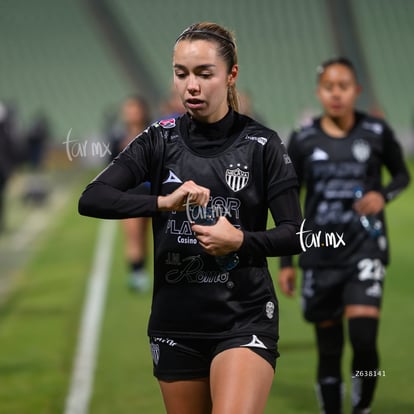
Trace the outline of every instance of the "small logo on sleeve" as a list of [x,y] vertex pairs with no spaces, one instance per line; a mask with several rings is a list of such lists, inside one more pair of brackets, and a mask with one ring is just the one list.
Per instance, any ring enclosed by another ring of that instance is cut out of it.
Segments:
[[182,180],[176,176],[176,175],[173,171],[169,170],[169,175],[162,183],[162,184],[171,183],[182,183]]
[[159,125],[165,129],[170,129],[175,127],[176,123],[176,122],[175,118],[169,118],[171,119],[166,119],[159,121]]

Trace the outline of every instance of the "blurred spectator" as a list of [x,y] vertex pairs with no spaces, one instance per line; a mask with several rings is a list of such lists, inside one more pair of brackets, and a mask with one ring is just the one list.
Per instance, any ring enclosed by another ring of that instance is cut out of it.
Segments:
[[5,226],[4,221],[4,198],[7,182],[17,162],[17,156],[13,131],[14,131],[14,114],[12,108],[5,105],[4,103],[0,102],[0,232],[3,232]]
[[160,112],[160,119],[169,118],[175,118],[181,115],[186,112],[185,108],[182,102],[174,85],[172,84],[170,88],[170,92],[167,98],[161,103]]
[[[149,218],[143,217],[122,220],[125,237],[125,254],[128,264],[129,269],[128,280],[128,285],[132,290],[139,291],[147,291],[150,286],[149,276],[145,269],[145,261],[147,253],[147,234]],[[151,120],[149,107],[145,99],[138,95],[133,95],[125,99],[121,106],[120,122],[115,124],[111,129],[109,138],[111,143],[110,147],[113,159],[139,134],[150,124]],[[149,194],[150,190],[149,183],[145,183],[129,191],[139,194]]]
[[250,117],[255,119],[256,120],[260,123],[264,124],[265,123],[261,116],[254,111],[254,106],[252,100],[251,94],[249,92],[245,91],[239,91],[238,94],[239,109],[238,112],[242,114]]
[[253,108],[251,95],[247,92],[246,91],[242,92],[243,91],[239,91],[238,95],[239,105],[239,112],[243,114],[251,117],[253,114]]
[[310,107],[305,107],[300,114],[296,123],[296,125],[298,125],[301,127],[309,126],[313,123],[313,119],[319,114],[318,110],[315,109]]
[[370,108],[368,112],[370,115],[383,119],[385,119],[385,113],[381,107],[377,106],[374,106]]
[[29,165],[32,170],[38,170],[42,168],[44,161],[47,149],[47,144],[49,140],[50,136],[50,129],[49,124],[47,118],[43,113],[39,113],[34,119],[26,135],[26,141],[28,161]]
[[25,136],[25,152],[26,162],[28,163],[29,171],[26,187],[23,197],[23,201],[39,205],[43,204],[47,198],[49,186],[45,178],[42,174],[43,167],[47,149],[48,142],[50,138],[50,127],[46,115],[39,112],[34,118]]

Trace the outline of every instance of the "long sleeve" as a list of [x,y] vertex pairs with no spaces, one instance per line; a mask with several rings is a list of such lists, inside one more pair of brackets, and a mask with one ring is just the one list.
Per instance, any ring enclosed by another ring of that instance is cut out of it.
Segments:
[[406,164],[405,164],[401,147],[397,140],[396,140],[392,131],[387,125],[384,134],[384,163],[391,175],[391,181],[383,188],[381,192],[383,195],[386,202],[393,200],[396,196],[408,186],[410,179],[409,173]]
[[92,182],[85,189],[80,198],[78,206],[78,210],[81,215],[107,219],[121,219],[144,216],[150,216],[156,213],[157,206],[157,196],[153,195],[140,195],[127,192],[127,189],[134,187],[135,177],[128,169],[116,163],[112,163]]
[[[290,140],[289,138],[288,153],[295,169],[297,175],[299,186],[299,194],[300,190],[303,180],[303,173],[304,175],[302,164],[301,162],[300,149],[297,143],[296,134],[295,132],[291,134]],[[283,255],[280,259],[280,268],[287,267],[291,267],[293,264],[293,257],[290,255]],[[299,231],[299,228],[295,231]]]
[[139,136],[122,152],[113,160],[111,164],[94,179],[85,189],[80,198],[78,206],[78,210],[80,214],[99,218],[112,219],[121,219],[145,216],[151,216],[155,214],[157,210],[157,195],[142,195],[127,191],[136,187],[140,184],[150,179],[151,164],[155,164],[153,141],[148,133],[144,133]]
[[267,230],[259,232],[252,232],[244,231],[244,240],[240,252],[242,254],[248,254],[261,256],[273,256],[292,255],[300,252],[300,243],[298,235],[296,234],[299,230],[302,219],[301,209],[296,189],[291,188],[277,195],[270,203],[269,207],[273,218],[277,227]]

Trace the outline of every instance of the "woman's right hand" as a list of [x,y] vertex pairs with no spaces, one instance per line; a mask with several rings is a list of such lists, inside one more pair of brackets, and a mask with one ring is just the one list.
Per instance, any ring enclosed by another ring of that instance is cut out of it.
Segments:
[[190,204],[195,205],[199,205],[205,207],[208,203],[210,196],[210,191],[208,188],[198,185],[194,182],[190,180],[185,182],[178,188],[172,193],[165,196],[158,196],[157,201],[158,211],[184,211],[186,207],[186,203],[188,198]]

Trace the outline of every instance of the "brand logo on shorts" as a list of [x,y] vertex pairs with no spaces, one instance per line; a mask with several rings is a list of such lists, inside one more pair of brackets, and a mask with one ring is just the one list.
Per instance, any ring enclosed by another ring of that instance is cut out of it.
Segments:
[[253,347],[265,349],[268,349],[264,343],[260,340],[258,338],[256,335],[252,335],[252,339],[249,343],[242,345],[239,346],[244,347]]
[[158,365],[160,354],[160,348],[158,344],[152,343],[150,344],[152,357],[155,364],[156,365]]
[[226,182],[233,191],[237,192],[244,188],[247,184],[249,179],[249,172],[247,171],[248,167],[244,166],[241,170],[241,164],[238,163],[236,166],[232,164],[229,165],[230,169],[227,168],[225,178],[226,178]]
[[381,285],[377,282],[375,282],[371,287],[367,288],[365,292],[367,296],[375,297],[376,298],[380,298],[382,295],[382,290]]
[[266,304],[266,309],[265,307],[266,315],[269,319],[272,319],[274,315],[275,306],[273,302],[269,301]]
[[284,163],[287,165],[292,163],[291,159],[288,154],[283,154]]

